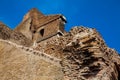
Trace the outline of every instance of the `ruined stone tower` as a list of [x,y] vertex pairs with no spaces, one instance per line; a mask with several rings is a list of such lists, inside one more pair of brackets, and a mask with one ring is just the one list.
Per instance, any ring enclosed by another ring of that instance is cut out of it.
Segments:
[[46,40],[53,37],[58,35],[59,36],[63,35],[65,31],[64,30],[64,26],[66,22],[66,20],[64,16],[60,14],[54,15],[45,15],[38,11],[38,10],[34,8],[28,12],[24,17],[23,21],[16,27],[15,31],[21,32],[23,34],[28,38],[34,42],[38,43],[44,40]]
[[120,57],[117,52],[113,49],[108,47],[105,43],[101,36],[97,31],[96,29],[80,26],[76,26],[69,31],[70,32],[65,32],[64,30],[64,26],[66,22],[66,20],[64,16],[60,15],[45,15],[34,8],[34,9],[30,10],[24,17],[21,23],[13,30],[12,30],[4,24],[0,22],[0,80],[120,80]]

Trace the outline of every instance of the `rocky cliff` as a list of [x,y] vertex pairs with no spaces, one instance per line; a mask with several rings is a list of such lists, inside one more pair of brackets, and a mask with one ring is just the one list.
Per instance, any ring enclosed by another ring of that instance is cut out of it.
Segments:
[[[29,23],[25,22],[27,17],[31,17],[33,16],[32,11],[33,11],[35,16],[35,22],[37,22],[37,18],[40,18],[36,16],[40,16],[43,13],[39,13],[36,9],[34,10],[38,12],[34,12],[33,10],[28,13],[27,15],[28,16],[23,19],[21,27],[19,26],[20,27],[16,30],[12,30],[2,23],[0,23],[0,80],[120,80],[120,57],[118,53],[113,49],[109,48],[105,43],[100,34],[94,29],[81,26],[76,26],[69,31],[70,32],[65,32],[64,35],[60,36],[55,36],[39,43],[38,43],[34,46],[33,47],[34,43],[25,36],[27,35],[25,34],[30,35],[26,33],[24,34],[16,31],[20,29],[21,31],[23,27],[27,28],[27,27]],[[34,22],[30,24],[34,25]]]

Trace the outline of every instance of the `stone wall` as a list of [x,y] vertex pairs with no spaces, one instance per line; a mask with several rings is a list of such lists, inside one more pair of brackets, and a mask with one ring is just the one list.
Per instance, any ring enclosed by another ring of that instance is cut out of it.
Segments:
[[32,44],[31,42],[33,42],[29,39],[24,35],[20,32],[17,32],[12,30],[4,24],[2,23],[0,23],[0,39],[7,40],[11,41],[20,45],[29,46],[33,45]]
[[30,49],[32,48],[23,47],[25,46],[20,46],[11,42],[3,40],[0,40],[0,80],[63,80],[63,75],[60,64],[59,65],[59,60],[44,53],[41,53],[37,51]]
[[[66,79],[71,80],[69,79],[76,80],[119,80],[120,72],[119,67],[120,69],[120,61],[119,63],[120,57],[115,50],[108,48],[104,41],[100,35],[95,29],[80,27],[75,27],[70,32],[71,40],[68,44],[66,41],[67,45],[64,47],[63,52],[64,55],[62,65],[63,66],[63,70],[65,78]],[[118,69],[117,71],[115,70]],[[111,56],[112,54],[112,58]]]
[[74,27],[74,28],[70,30],[70,32],[65,34],[64,36],[58,37],[52,39],[47,41],[43,41],[43,44],[37,46],[36,49],[39,50],[43,49],[44,52],[46,52],[46,54],[56,57],[60,59],[62,59],[61,66],[62,66],[62,70],[64,74],[64,79],[62,80],[119,80],[120,66],[120,61],[119,63],[120,57],[115,50],[112,49],[107,46],[101,36],[95,29],[82,27]]
[[[35,35],[38,35],[34,37],[38,38],[37,39],[36,38],[37,42],[52,35],[57,34],[58,31],[60,26],[59,24],[59,20],[55,20],[53,21],[48,23],[38,29]],[[43,33],[43,34],[42,36],[40,31],[43,30],[44,30]]]
[[[62,15],[54,15],[46,16],[41,13],[36,9],[33,9],[27,13],[22,22],[14,31],[7,27],[7,26],[0,22],[0,80],[120,80],[120,57],[116,51],[115,50],[108,47],[101,36],[95,29],[84,27],[83,26],[79,27],[76,26],[69,31],[71,32],[65,32],[64,29],[64,22],[66,22]],[[58,35],[57,36],[58,32],[63,35]]]

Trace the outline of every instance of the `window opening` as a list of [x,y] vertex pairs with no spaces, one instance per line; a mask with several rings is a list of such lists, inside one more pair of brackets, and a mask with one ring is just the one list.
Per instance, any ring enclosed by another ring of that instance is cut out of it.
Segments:
[[41,29],[40,32],[41,36],[45,35],[44,34],[44,29]]

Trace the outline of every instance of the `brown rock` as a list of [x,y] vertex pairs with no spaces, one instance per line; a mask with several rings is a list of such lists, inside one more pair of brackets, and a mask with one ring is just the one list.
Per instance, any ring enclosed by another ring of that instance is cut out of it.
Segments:
[[31,44],[31,40],[30,40],[23,35],[22,33],[11,30],[11,29],[1,22],[0,23],[0,39],[9,40],[18,44],[26,46],[30,46]]
[[101,36],[95,29],[83,27],[75,27],[70,30],[70,32],[65,32],[64,29],[64,23],[66,23],[66,19],[61,15],[45,15],[40,12],[36,9],[32,9],[25,15],[22,22],[13,30],[9,29],[7,26],[2,23],[0,23],[0,80],[120,80],[120,57],[117,52],[113,49],[109,48],[105,43]]

